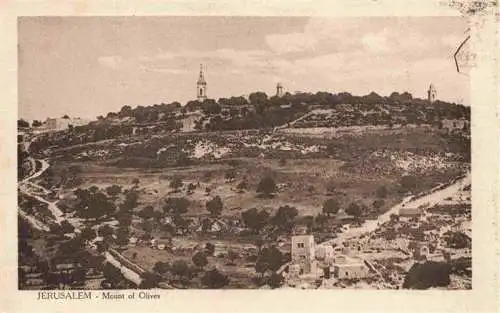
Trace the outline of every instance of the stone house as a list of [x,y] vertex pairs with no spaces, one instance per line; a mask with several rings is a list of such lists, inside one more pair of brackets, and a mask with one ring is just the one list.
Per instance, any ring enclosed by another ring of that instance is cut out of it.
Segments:
[[400,220],[401,220],[421,219],[423,217],[424,213],[423,209],[419,207],[415,208],[416,207],[408,207],[404,208],[400,208],[399,211],[399,216]]
[[332,266],[330,266],[330,272],[335,278],[340,279],[351,279],[355,278],[358,279],[367,277],[369,274],[369,270],[368,268],[361,259],[350,258],[345,256],[336,257]]
[[301,235],[297,236],[293,236],[291,246],[291,258],[293,264],[299,264],[301,269],[301,274],[310,274],[313,270],[313,264],[316,258],[315,251],[315,246],[314,237],[311,235]]

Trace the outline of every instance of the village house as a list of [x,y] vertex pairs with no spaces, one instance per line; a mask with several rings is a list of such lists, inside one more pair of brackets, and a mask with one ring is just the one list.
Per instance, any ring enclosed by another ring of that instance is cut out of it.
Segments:
[[429,256],[430,252],[429,246],[425,243],[420,242],[418,243],[414,243],[412,249],[414,259],[419,260],[427,260],[428,256]]
[[338,279],[358,279],[367,277],[369,274],[369,270],[368,268],[361,259],[346,257],[348,256],[338,256],[334,258],[334,262],[332,266],[330,266],[330,275]]
[[292,237],[291,250],[292,261],[288,268],[288,282],[297,285],[296,279],[301,280],[310,277],[323,278],[328,279],[332,278],[339,279],[358,279],[368,277],[370,270],[362,259],[350,256],[348,256],[349,252],[349,247],[341,246],[334,247],[330,245],[316,245],[312,235],[298,235]]
[[316,249],[316,258],[325,262],[328,262],[333,259],[334,255],[334,250],[332,246],[326,245],[318,245]]
[[315,246],[314,237],[311,235],[301,235],[292,237],[291,252],[292,263],[300,265],[300,274],[307,274],[311,273],[314,269],[315,253]]
[[399,217],[401,221],[406,221],[414,219],[420,219],[424,216],[424,212],[422,208],[418,207],[408,207],[404,208],[400,208],[399,211]]

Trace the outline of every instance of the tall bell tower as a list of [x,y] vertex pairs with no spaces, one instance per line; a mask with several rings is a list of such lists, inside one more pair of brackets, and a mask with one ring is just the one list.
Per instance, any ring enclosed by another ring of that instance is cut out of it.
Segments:
[[200,70],[199,77],[197,83],[197,100],[201,102],[202,102],[207,98],[206,93],[206,82],[204,78],[204,76],[202,64],[200,64]]
[[278,82],[276,86],[276,96],[278,97],[282,97],[283,95],[283,85],[282,87],[281,83]]
[[435,102],[437,98],[437,92],[435,86],[431,83],[428,90],[428,102],[431,104]]

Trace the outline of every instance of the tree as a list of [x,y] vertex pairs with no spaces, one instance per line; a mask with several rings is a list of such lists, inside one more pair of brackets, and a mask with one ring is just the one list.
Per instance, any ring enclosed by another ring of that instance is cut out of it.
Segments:
[[195,100],[191,100],[186,103],[185,108],[190,112],[197,110],[201,108],[201,103],[199,101]]
[[119,113],[118,112],[119,117],[123,117],[132,116],[132,110],[131,106],[127,105],[124,105],[121,109]]
[[176,229],[184,233],[188,231],[189,221],[181,215],[179,214],[177,214],[173,216],[173,219],[174,225],[178,228]]
[[233,182],[236,177],[237,174],[235,169],[230,169],[226,171],[225,175],[225,179],[229,182]]
[[266,270],[277,271],[284,263],[284,257],[282,253],[276,247],[272,246],[273,247],[267,247],[262,249],[258,257],[256,264],[256,271],[263,274]]
[[287,205],[279,208],[278,210],[271,220],[272,224],[283,230],[291,230],[293,227],[295,220],[295,218],[298,214],[298,210],[294,207],[292,207]]
[[103,268],[103,274],[105,278],[106,279],[110,281],[114,285],[115,285],[120,282],[123,281],[124,277],[119,269],[118,269],[111,264],[110,263],[106,263]]
[[192,260],[194,265],[201,269],[208,264],[208,261],[206,256],[204,252],[198,252],[193,255]]
[[107,224],[104,225],[98,228],[98,232],[99,236],[104,237],[108,237],[113,235],[114,231],[112,227]]
[[306,226],[309,233],[312,232],[315,226],[315,220],[313,216],[311,215],[306,215],[308,216],[304,216],[303,221]]
[[246,227],[258,232],[264,228],[268,222],[270,216],[268,212],[264,210],[259,211],[255,208],[252,208],[242,212],[242,220]]
[[269,271],[269,264],[260,259],[258,259],[255,265],[255,268],[256,272],[261,274],[261,278],[263,278],[264,274],[268,269]]
[[202,277],[201,281],[203,285],[210,289],[219,289],[229,284],[229,280],[228,277],[219,272],[217,269],[212,269],[214,270],[207,271],[203,277]]
[[152,223],[147,221],[143,221],[140,225],[142,229],[146,234],[150,234],[151,233],[153,229],[153,225]]
[[116,218],[119,223],[119,225],[120,227],[128,229],[131,225],[132,221],[132,214],[131,214],[127,212],[120,212]]
[[117,238],[116,239],[116,243],[121,246],[124,246],[128,244],[129,242],[129,230],[126,228],[119,227],[116,233]]
[[142,276],[143,279],[141,283],[138,287],[140,289],[150,289],[155,288],[157,287],[159,282],[160,282],[160,278],[157,274],[148,272],[144,272]]
[[470,248],[471,246],[471,239],[465,234],[461,232],[447,232],[445,235],[445,240],[449,247],[457,249]]
[[109,186],[106,188],[106,192],[109,196],[114,197],[118,196],[122,191],[122,187],[118,185],[114,184],[114,185]]
[[88,241],[93,240],[96,236],[96,231],[93,229],[89,227],[87,227],[82,230],[80,235],[81,237],[84,241]]
[[68,222],[67,220],[63,220],[60,225],[61,225],[61,229],[63,233],[73,233],[75,229],[73,225]]
[[372,205],[373,205],[374,208],[378,210],[379,209],[383,206],[385,202],[384,201],[383,199],[377,199],[375,200],[374,200]]
[[227,253],[227,258],[230,262],[230,264],[234,264],[234,261],[238,258],[238,254],[234,251],[235,250],[229,249]]
[[271,197],[272,194],[276,192],[277,188],[274,179],[271,177],[267,176],[262,179],[259,183],[256,191],[266,197]]
[[167,198],[163,207],[163,211],[166,213],[181,214],[187,213],[190,205],[190,201],[183,197],[181,198]]
[[188,278],[190,274],[190,270],[188,265],[185,261],[181,260],[177,260],[173,262],[171,266],[170,271],[173,275],[175,275],[180,279]]
[[28,121],[27,123],[27,121],[23,119],[19,119],[17,122],[17,127],[22,128],[28,128],[30,125]]
[[361,206],[358,204],[354,202],[352,202],[348,207],[346,210],[346,213],[357,218],[361,216],[363,212]]
[[221,111],[221,106],[212,99],[207,99],[203,101],[202,106],[202,110],[205,114],[210,115],[219,114]]
[[364,103],[369,104],[379,104],[383,102],[383,97],[382,97],[375,92],[371,92],[370,94],[363,96],[363,99]]
[[339,203],[336,199],[330,198],[325,201],[323,205],[322,212],[327,215],[337,214],[340,208],[340,204]]
[[281,287],[283,285],[284,279],[282,275],[278,274],[275,272],[273,272],[269,278],[268,281],[268,285],[273,289]]
[[165,274],[166,273],[170,270],[170,264],[166,262],[163,262],[159,261],[157,262],[156,262],[153,268],[153,271],[161,275]]
[[216,217],[220,216],[221,212],[222,212],[223,206],[221,198],[219,196],[215,196],[212,200],[206,202],[206,208],[209,212],[212,217]]
[[205,246],[205,252],[209,255],[213,255],[215,251],[215,246],[211,243],[207,243]]
[[94,185],[88,188],[88,189],[90,193],[94,195],[98,192],[99,192],[99,187],[98,187]]
[[391,214],[390,215],[390,220],[394,222],[398,222],[399,220],[399,215],[393,213]]
[[152,218],[156,216],[154,210],[153,206],[149,205],[145,207],[137,214],[137,215],[142,218],[147,219]]
[[71,274],[71,279],[74,283],[78,285],[82,285],[85,283],[87,271],[83,268],[81,267],[77,267],[76,270],[75,268]]
[[432,261],[428,261],[423,264],[416,263],[411,267],[406,276],[403,285],[403,289],[427,289],[431,287],[444,287],[450,285],[450,267],[445,263],[441,263]]
[[318,214],[315,219],[315,225],[316,225],[320,227],[324,227],[328,220],[327,216],[323,214]]
[[249,95],[249,100],[252,105],[262,104],[267,102],[268,98],[268,96],[263,92],[254,92]]
[[400,184],[403,192],[412,191],[413,191],[416,189],[417,185],[417,181],[416,177],[407,175],[408,176],[403,176],[401,179]]
[[116,209],[116,206],[114,202],[109,200],[107,196],[96,187],[92,185],[88,190],[84,190],[78,189],[74,192],[78,200],[77,208],[77,212],[80,217],[87,218],[100,218],[106,215],[114,213]]
[[38,127],[42,125],[42,123],[38,120],[33,120],[32,125],[34,127]]
[[122,206],[122,210],[125,212],[130,212],[137,207],[139,195],[138,195],[137,191],[132,190],[125,193],[125,200]]
[[177,176],[174,176],[170,183],[170,187],[177,191],[178,189],[182,187],[183,184],[181,178]]
[[195,189],[197,188],[195,184],[191,183],[188,185],[188,190],[187,190],[189,194],[192,194]]

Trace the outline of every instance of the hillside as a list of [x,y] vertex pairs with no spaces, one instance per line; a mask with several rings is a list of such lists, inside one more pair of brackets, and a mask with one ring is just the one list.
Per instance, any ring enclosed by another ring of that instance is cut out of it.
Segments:
[[202,103],[190,100],[185,106],[181,106],[178,102],[148,106],[138,106],[132,109],[128,104],[118,112],[111,112],[88,125],[75,127],[65,131],[39,136],[33,148],[54,146],[61,147],[91,143],[103,140],[145,135],[149,136],[183,132],[224,131],[279,128],[295,134],[316,134],[334,129],[338,131],[350,130],[354,127],[395,128],[408,125],[427,125],[437,128],[445,128],[469,133],[470,107],[438,101],[431,104],[421,99],[413,99],[409,93],[400,94],[394,93],[389,97],[381,97],[374,93],[360,97],[353,96],[347,93],[333,94],[321,92],[314,94],[288,94],[280,98],[274,97],[269,98],[263,92],[251,93],[248,101],[242,97],[222,98],[217,101],[208,99]]

